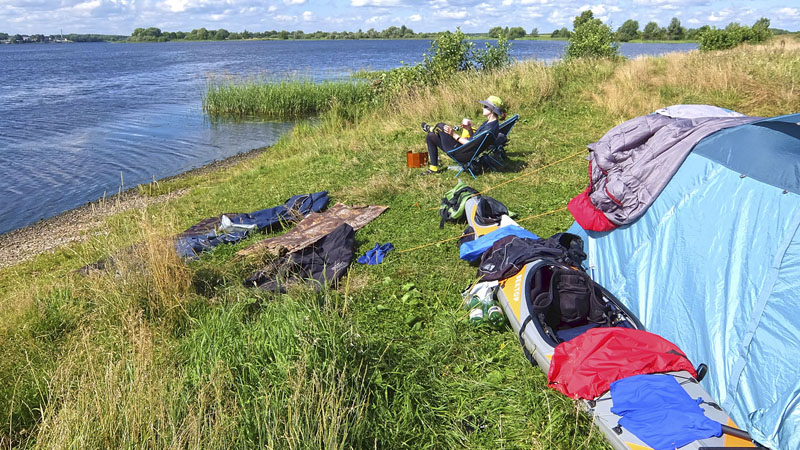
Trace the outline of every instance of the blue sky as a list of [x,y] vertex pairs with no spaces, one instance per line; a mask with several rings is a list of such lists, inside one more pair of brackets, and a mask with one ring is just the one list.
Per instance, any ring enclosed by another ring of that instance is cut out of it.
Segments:
[[405,25],[416,31],[454,30],[458,25],[465,32],[486,31],[493,26],[521,26],[529,32],[535,27],[542,33],[566,26],[571,28],[572,18],[587,8],[615,29],[629,18],[638,20],[641,28],[651,20],[665,27],[673,17],[678,17],[685,27],[695,27],[705,24],[723,26],[732,21],[750,25],[761,17],[769,17],[774,27],[800,31],[800,4],[783,0],[740,1],[678,0],[610,0],[587,3],[583,0],[283,0],[0,0],[0,32],[28,34],[33,33],[56,34],[61,28],[66,33],[99,33],[130,34],[134,28],[153,26],[172,31],[198,28],[261,31],[276,29],[315,31],[383,29],[392,25]]

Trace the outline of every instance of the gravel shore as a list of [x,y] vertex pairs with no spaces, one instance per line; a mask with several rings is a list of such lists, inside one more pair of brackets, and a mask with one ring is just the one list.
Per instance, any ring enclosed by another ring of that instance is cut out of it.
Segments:
[[[153,204],[161,203],[180,197],[186,193],[186,189],[154,197],[142,195],[134,188],[114,196],[88,203],[77,208],[13,231],[0,235],[0,268],[10,266],[30,259],[43,252],[51,252],[66,244],[87,239],[89,231],[101,225],[106,217],[133,209],[141,209]],[[257,157],[268,148],[261,148],[233,156],[175,176],[166,178],[158,181],[166,181],[186,176],[211,172],[243,162]]]

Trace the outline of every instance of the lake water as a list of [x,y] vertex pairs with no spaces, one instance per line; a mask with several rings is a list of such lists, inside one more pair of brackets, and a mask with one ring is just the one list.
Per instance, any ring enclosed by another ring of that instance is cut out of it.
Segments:
[[[0,233],[19,228],[129,187],[173,175],[246,151],[272,144],[293,124],[261,121],[210,121],[201,111],[201,97],[209,77],[224,75],[275,78],[298,75],[316,80],[346,77],[357,69],[381,70],[419,62],[429,47],[428,40],[366,41],[278,41],[184,42],[153,44],[0,45]],[[562,56],[565,41],[514,41],[511,54],[518,59],[554,60]],[[623,44],[620,50],[626,57],[695,49],[695,44]]]

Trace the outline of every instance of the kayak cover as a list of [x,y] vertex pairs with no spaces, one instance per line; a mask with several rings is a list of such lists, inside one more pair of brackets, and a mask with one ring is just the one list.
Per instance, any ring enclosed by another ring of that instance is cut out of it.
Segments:
[[720,423],[708,418],[700,406],[702,399],[692,399],[673,376],[661,375],[638,375],[612,382],[610,388],[613,405],[610,412],[622,416],[618,424],[629,430],[650,447],[656,450],[669,450],[681,447],[697,440],[721,436],[722,428]]
[[560,344],[555,348],[548,374],[548,383],[550,387],[572,398],[593,399],[607,391],[612,382],[635,375],[686,370],[695,378],[695,369],[682,351],[675,345],[657,335],[641,330],[614,327],[608,328],[593,328],[572,340]]

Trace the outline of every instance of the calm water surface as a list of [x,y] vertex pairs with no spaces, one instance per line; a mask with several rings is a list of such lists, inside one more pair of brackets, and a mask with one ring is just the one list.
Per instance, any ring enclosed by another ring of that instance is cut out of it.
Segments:
[[[199,42],[146,44],[0,45],[0,233],[16,229],[126,188],[176,174],[248,150],[273,144],[293,124],[261,121],[210,121],[201,111],[201,98],[208,78],[223,75],[272,78],[299,75],[317,80],[346,77],[357,69],[381,70],[419,62],[429,46],[429,40],[394,41],[293,41]],[[562,57],[564,41],[515,41],[512,48],[514,58],[552,60]],[[690,50],[695,44],[622,44],[622,53],[627,56]]]

